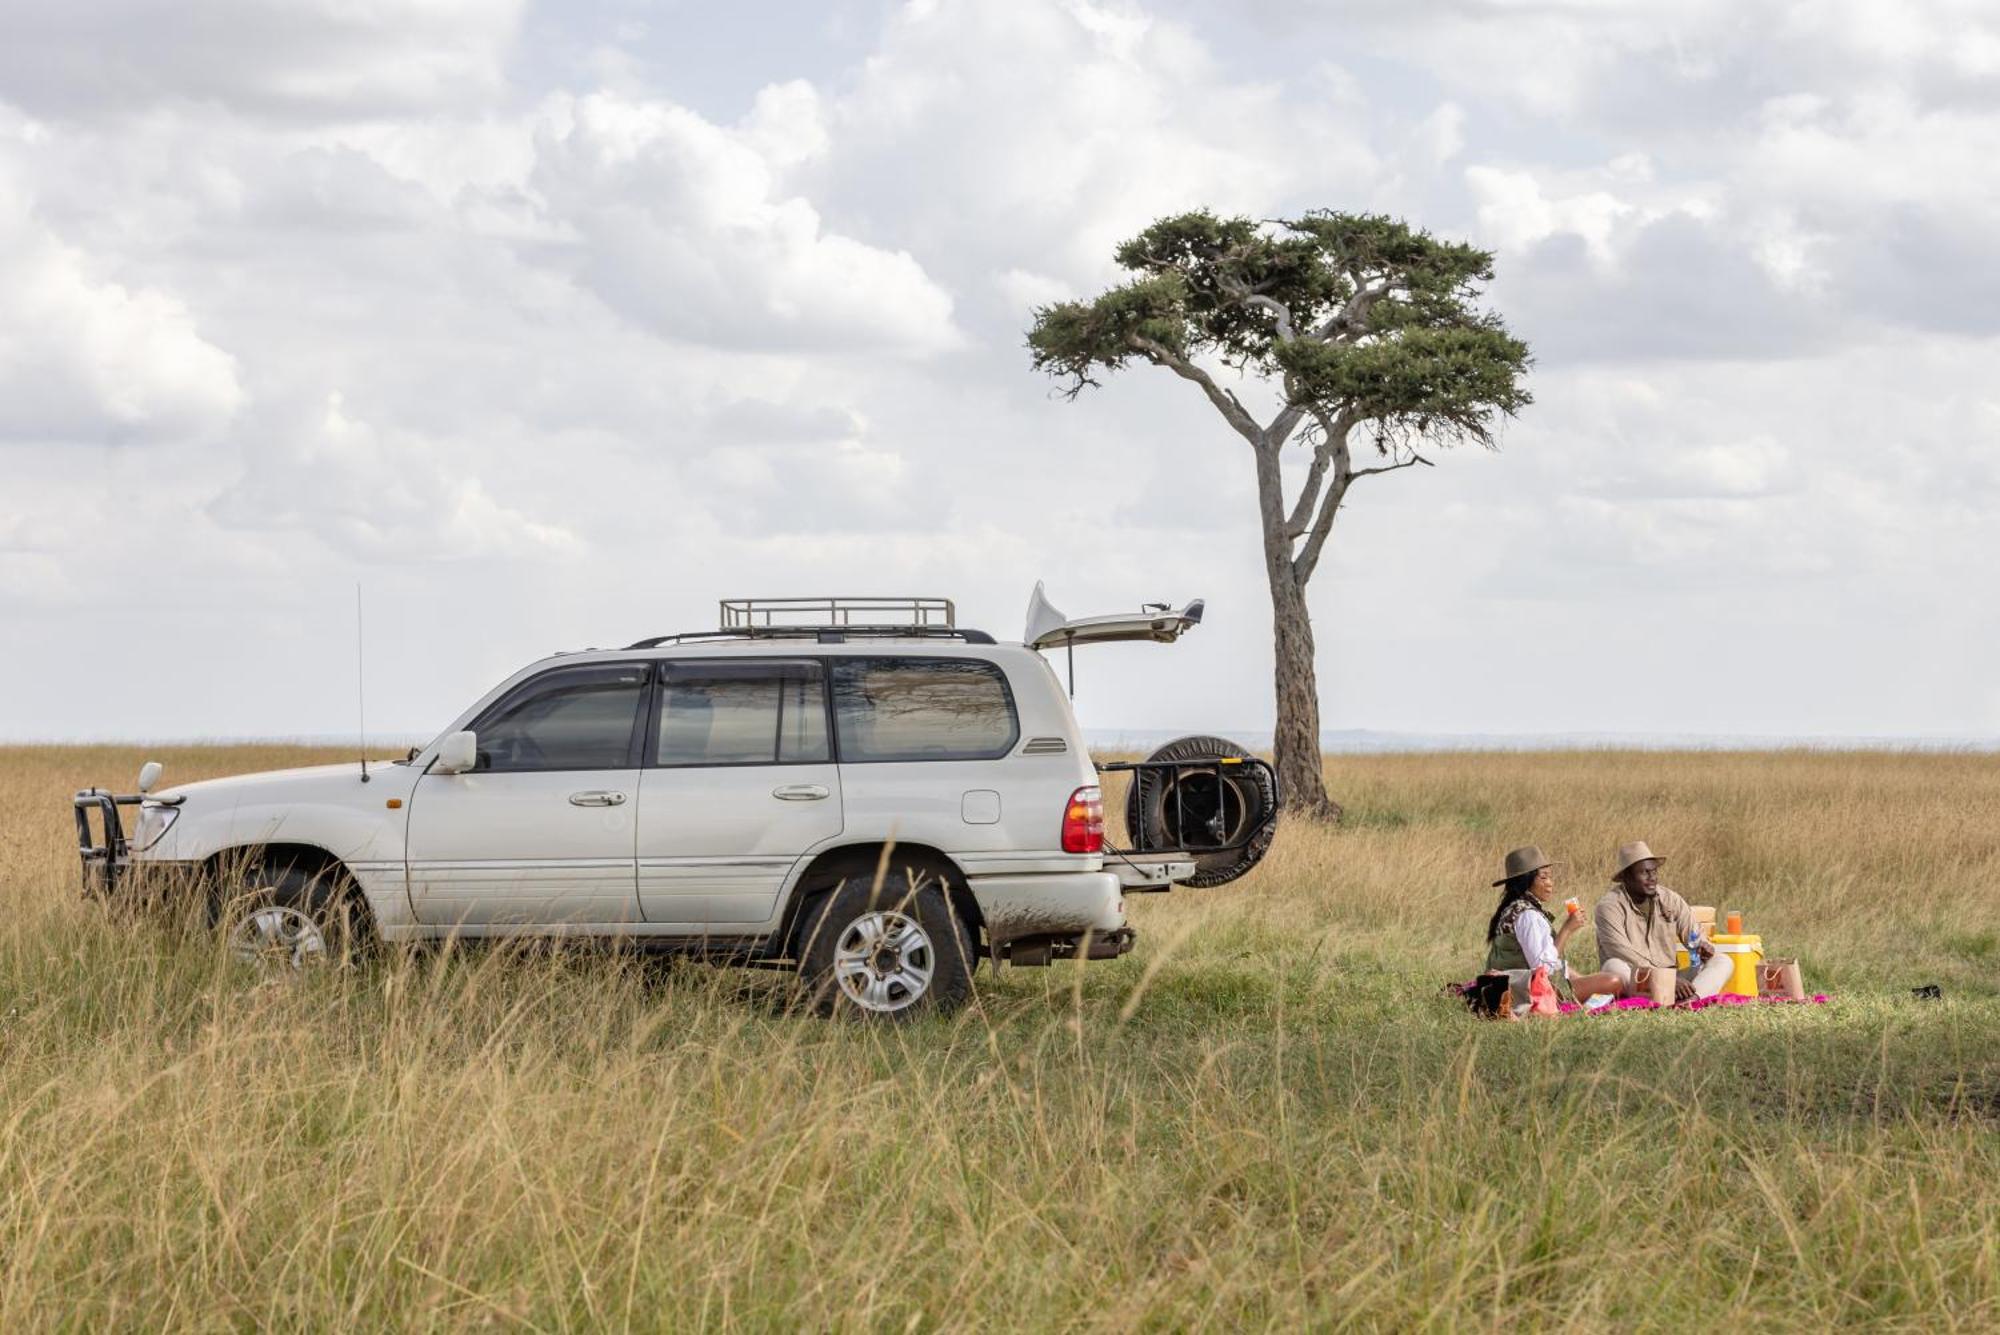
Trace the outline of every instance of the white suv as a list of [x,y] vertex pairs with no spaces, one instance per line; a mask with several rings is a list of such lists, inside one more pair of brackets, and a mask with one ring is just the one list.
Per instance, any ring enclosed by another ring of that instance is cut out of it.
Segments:
[[[341,948],[348,930],[391,942],[450,937],[549,936],[612,938],[738,963],[795,965],[825,1006],[893,1016],[962,1002],[979,958],[1017,964],[1119,956],[1133,946],[1122,895],[1196,878],[1218,849],[1246,865],[1267,843],[1276,808],[1266,766],[1241,754],[1139,774],[1132,816],[1156,835],[1145,852],[1105,850],[1099,782],[1061,682],[1037,649],[1109,639],[1172,639],[1199,621],[1201,606],[1067,622],[1037,592],[1027,644],[956,627],[946,600],[736,600],[723,603],[723,629],[551,657],[524,668],[487,693],[433,742],[390,764],[349,763],[191,783],[154,795],[158,766],[148,765],[136,796],[87,789],[74,799],[88,884],[107,890],[135,869],[177,870],[205,887],[233,951],[299,963]],[[139,805],[141,819],[126,840],[118,806]],[[1212,817],[1191,841],[1187,802]]]

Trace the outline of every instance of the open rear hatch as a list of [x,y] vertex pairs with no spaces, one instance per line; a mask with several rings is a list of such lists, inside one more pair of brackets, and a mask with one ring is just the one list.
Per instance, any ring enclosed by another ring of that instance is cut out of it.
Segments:
[[1068,619],[1047,600],[1042,582],[1038,581],[1031,596],[1023,642],[1031,648],[1042,649],[1118,641],[1150,641],[1169,644],[1202,620],[1204,600],[1196,598],[1177,610],[1164,603],[1143,604],[1140,611]]
[[[1246,873],[1267,851],[1274,833],[1280,804],[1275,771],[1269,763],[1223,737],[1190,736],[1166,743],[1144,760],[1096,763],[1099,774],[1128,773],[1132,777],[1126,803],[1127,848],[1104,845],[1105,865],[1129,892],[1164,891],[1177,884],[1199,887],[1223,884]],[[1139,612],[1068,618],[1051,604],[1040,581],[1031,594],[1023,643],[1038,650],[1064,650],[1070,689],[1074,696],[1074,648],[1080,644],[1132,641],[1171,643],[1203,620],[1204,600],[1193,599],[1177,610],[1167,603],[1143,603]]]

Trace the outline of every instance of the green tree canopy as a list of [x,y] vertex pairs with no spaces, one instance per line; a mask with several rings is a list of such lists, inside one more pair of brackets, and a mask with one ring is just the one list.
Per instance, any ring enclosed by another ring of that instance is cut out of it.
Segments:
[[1491,446],[1496,416],[1512,416],[1532,400],[1521,379],[1531,360],[1526,345],[1509,334],[1498,317],[1477,307],[1481,286],[1492,279],[1492,255],[1469,244],[1443,242],[1390,217],[1317,212],[1267,225],[1198,211],[1161,220],[1118,248],[1116,259],[1139,277],[1088,302],[1062,302],[1038,310],[1029,337],[1035,367],[1058,377],[1072,396],[1136,357],[1176,369],[1210,354],[1232,368],[1268,377],[1279,385],[1287,408],[1314,418],[1376,423],[1379,444],[1471,441]]

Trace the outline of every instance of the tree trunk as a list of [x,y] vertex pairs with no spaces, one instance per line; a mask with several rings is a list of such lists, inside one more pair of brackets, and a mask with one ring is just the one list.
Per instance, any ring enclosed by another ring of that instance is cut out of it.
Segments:
[[1277,775],[1284,809],[1318,819],[1338,821],[1342,808],[1330,798],[1324,787],[1313,634],[1302,584],[1293,564],[1292,541],[1286,534],[1277,441],[1257,451],[1259,488],[1267,573],[1273,608],[1276,720],[1274,743]]
[[1274,623],[1276,720],[1275,755],[1280,790],[1286,809],[1316,818],[1338,821],[1342,808],[1328,796],[1324,785],[1313,634],[1302,588],[1287,569],[1269,572]]

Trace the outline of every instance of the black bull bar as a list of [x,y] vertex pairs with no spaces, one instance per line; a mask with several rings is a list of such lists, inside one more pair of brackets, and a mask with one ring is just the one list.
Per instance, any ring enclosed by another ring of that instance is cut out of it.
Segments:
[[[120,806],[138,806],[151,799],[143,794],[116,794],[107,789],[89,788],[74,794],[73,805],[85,892],[110,891],[126,868],[131,850],[119,810]],[[92,812],[97,814],[94,830]]]

